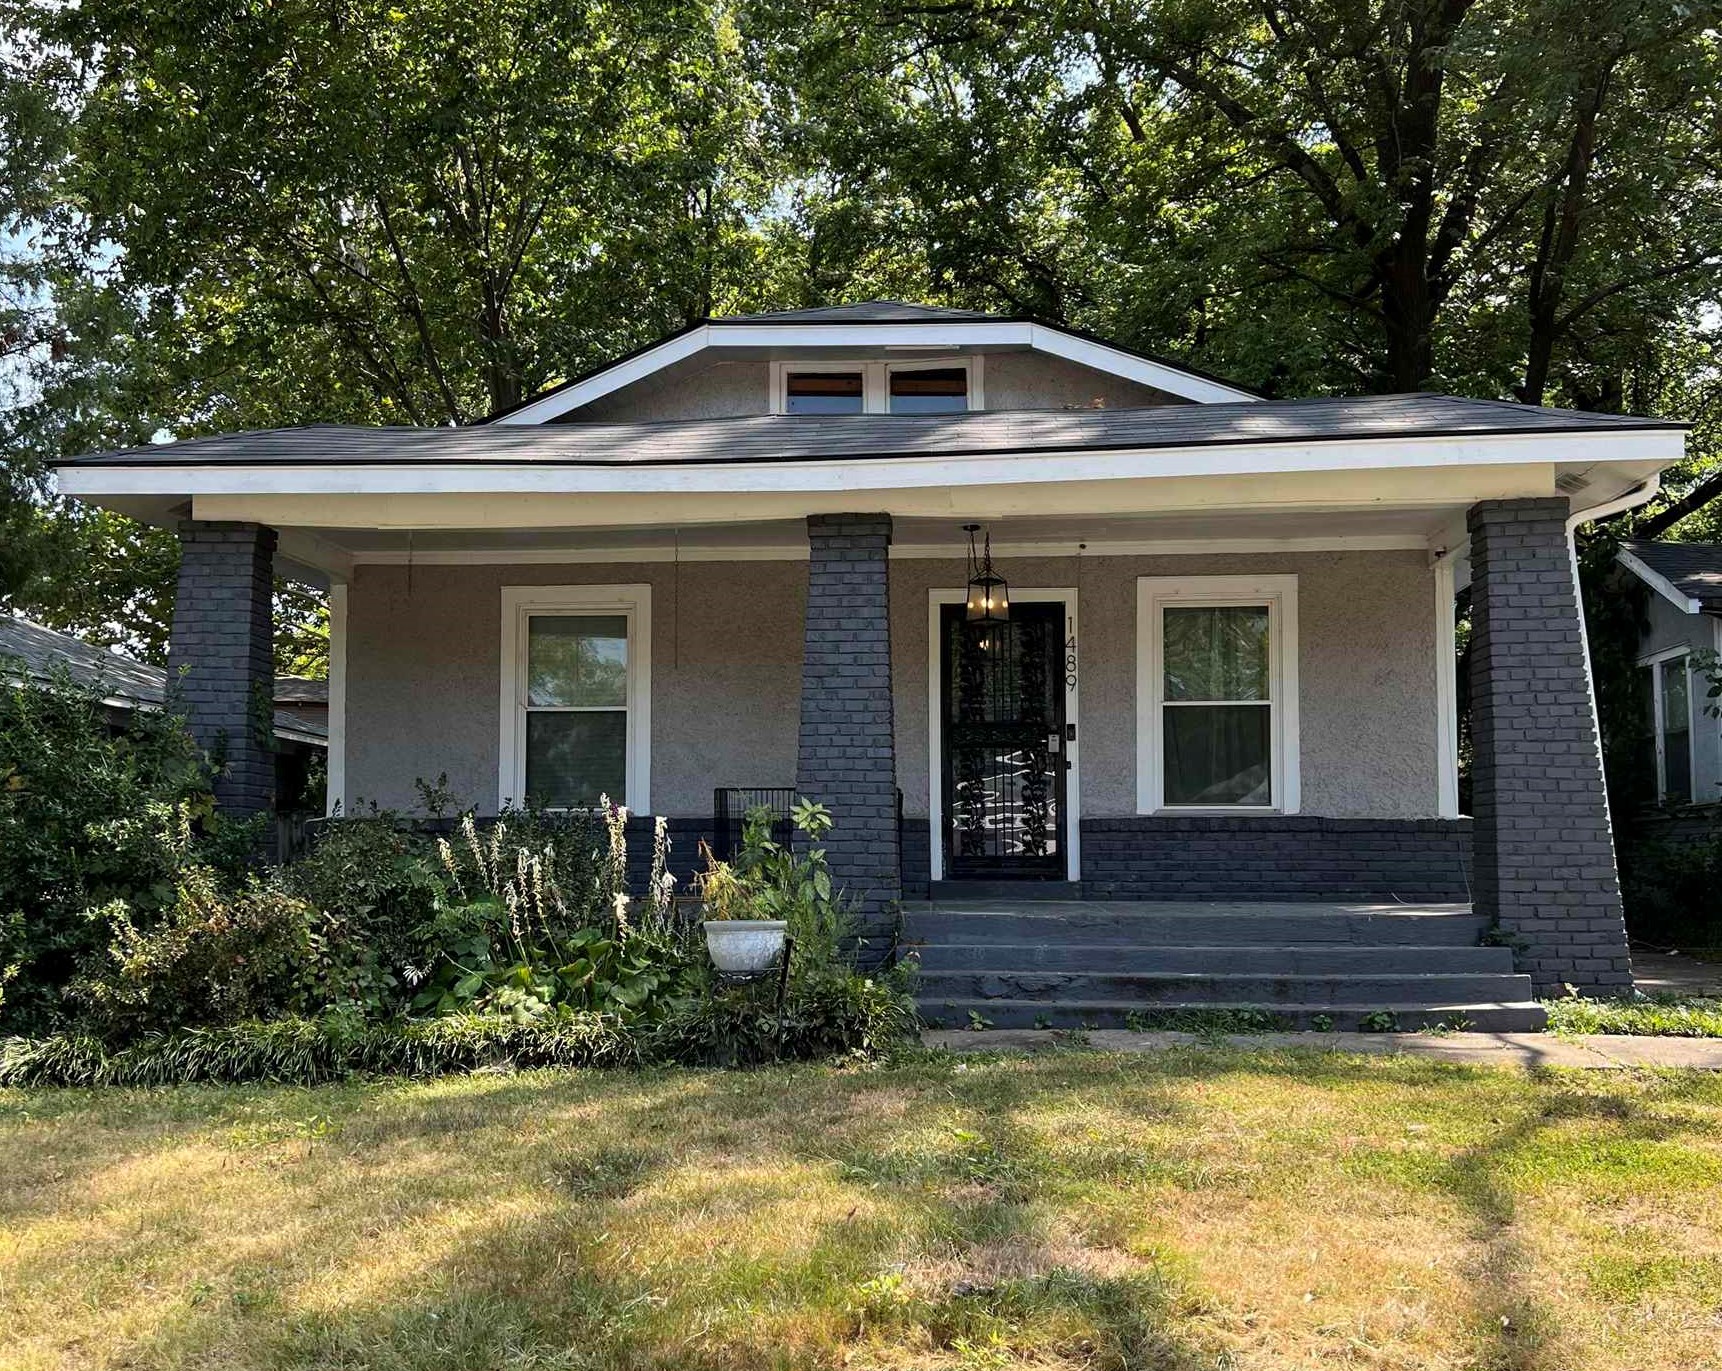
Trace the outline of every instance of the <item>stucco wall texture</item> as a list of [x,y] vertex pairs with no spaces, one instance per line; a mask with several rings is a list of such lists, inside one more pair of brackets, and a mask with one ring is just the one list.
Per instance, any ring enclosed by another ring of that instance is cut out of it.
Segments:
[[[596,400],[568,416],[570,422],[644,422],[703,419],[770,414],[771,401],[770,363],[759,360],[710,361],[696,358],[664,370]],[[1086,406],[1099,399],[1108,408],[1151,406],[1175,401],[1158,390],[1047,354],[1024,352],[987,353],[983,366],[982,392],[988,410],[1051,409]],[[841,364],[808,361],[808,369]]]
[[[708,814],[713,786],[794,784],[807,563],[764,561],[628,564],[359,567],[348,593],[347,803],[406,807],[416,801],[413,779],[446,773],[460,801],[494,813],[497,799],[502,586],[649,583],[652,587],[652,809],[679,817]],[[1014,558],[1000,565],[1015,587],[1076,587],[1079,593],[1080,751],[1084,817],[1116,817],[1135,813],[1136,577],[1291,572],[1299,576],[1302,813],[1338,817],[1429,817],[1436,813],[1435,633],[1432,578],[1421,552],[1396,551],[1278,555]],[[892,561],[890,593],[898,775],[908,816],[926,816],[928,789],[928,590],[963,585],[961,561],[901,558]]]

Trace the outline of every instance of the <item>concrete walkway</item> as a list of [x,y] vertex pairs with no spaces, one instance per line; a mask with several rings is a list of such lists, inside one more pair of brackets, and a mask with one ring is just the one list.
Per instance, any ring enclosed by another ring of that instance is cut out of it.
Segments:
[[1722,997],[1722,963],[1702,960],[1676,953],[1660,953],[1634,950],[1631,955],[1637,990],[1646,994],[1675,994],[1692,997]]
[[[1564,1039],[1551,1034],[1460,1032],[1442,1035],[1328,1032],[1227,1035],[1225,1044],[1242,1049],[1293,1049],[1406,1055],[1458,1063],[1510,1066],[1600,1069],[1679,1068],[1722,1071],[1722,1039],[1600,1035]],[[1039,1030],[930,1030],[922,1033],[923,1044],[955,1052],[1038,1051],[1076,1045],[1103,1051],[1147,1053],[1212,1041],[1189,1033],[1094,1030],[1079,1034]]]

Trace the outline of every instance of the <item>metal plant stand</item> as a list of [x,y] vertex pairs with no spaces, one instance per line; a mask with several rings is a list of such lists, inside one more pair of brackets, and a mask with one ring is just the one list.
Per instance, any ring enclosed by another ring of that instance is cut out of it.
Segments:
[[794,939],[786,935],[782,954],[777,965],[757,971],[743,972],[726,972],[713,969],[714,982],[719,987],[727,989],[768,984],[775,979],[774,1012],[775,1023],[774,1036],[776,1055],[781,1056],[783,1033],[783,1014],[786,998],[788,977],[794,948]]

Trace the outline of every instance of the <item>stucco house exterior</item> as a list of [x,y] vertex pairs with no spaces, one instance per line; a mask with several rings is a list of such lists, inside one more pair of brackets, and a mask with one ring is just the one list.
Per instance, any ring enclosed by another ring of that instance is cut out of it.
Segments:
[[[474,426],[438,429],[314,426],[218,437],[77,458],[59,468],[65,492],[179,530],[184,546],[172,664],[185,670],[194,729],[230,732],[269,655],[268,574],[277,561],[330,584],[334,625],[329,707],[331,803],[411,804],[414,778],[440,775],[484,813],[526,798],[580,806],[607,792],[639,814],[666,814],[684,854],[709,826],[717,787],[793,787],[835,811],[830,860],[876,931],[907,909],[931,1001],[1000,1021],[1111,1022],[1132,1003],[1288,1003],[1305,1019],[1356,1016],[1371,1007],[1463,1007],[1475,1023],[1538,1023],[1531,990],[1621,992],[1631,985],[1570,547],[1577,523],[1647,500],[1684,443],[1681,424],[1429,395],[1278,401],[1104,341],[1028,319],[881,302],[703,321]],[[1473,816],[1458,813],[1453,592],[1472,586]],[[1002,625],[972,625],[964,598],[987,546],[1011,605]],[[267,804],[260,763],[230,743],[229,802]]]

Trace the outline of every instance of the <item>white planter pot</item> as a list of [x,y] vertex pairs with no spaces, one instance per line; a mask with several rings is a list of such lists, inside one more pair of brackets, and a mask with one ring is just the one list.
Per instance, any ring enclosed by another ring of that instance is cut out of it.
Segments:
[[703,923],[709,954],[717,971],[733,974],[757,973],[769,970],[778,965],[786,939],[786,922],[770,920],[708,920]]

